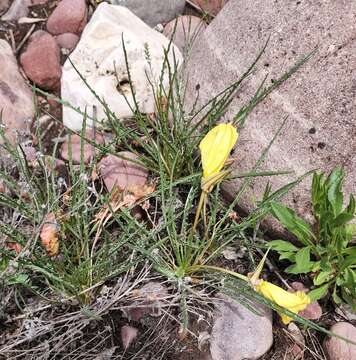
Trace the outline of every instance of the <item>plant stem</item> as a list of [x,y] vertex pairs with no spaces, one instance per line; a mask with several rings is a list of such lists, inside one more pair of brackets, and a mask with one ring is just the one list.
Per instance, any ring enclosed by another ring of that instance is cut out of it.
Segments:
[[192,233],[195,233],[196,229],[200,216],[200,214],[202,210],[203,206],[205,203],[207,197],[207,193],[203,190],[201,193],[198,205],[196,212],[194,221],[192,229]]
[[195,265],[190,268],[191,270],[191,272],[195,272],[199,270],[212,270],[221,272],[227,274],[245,281],[248,282],[250,281],[248,277],[246,276],[230,270],[215,266],[203,265]]

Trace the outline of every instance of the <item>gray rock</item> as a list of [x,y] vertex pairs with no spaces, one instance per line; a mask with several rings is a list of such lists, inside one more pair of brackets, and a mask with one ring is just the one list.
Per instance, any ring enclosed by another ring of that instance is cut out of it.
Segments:
[[[237,173],[250,171],[261,153],[270,141],[285,117],[288,116],[287,125],[271,149],[262,169],[275,170],[287,169],[295,172],[291,175],[256,179],[239,204],[245,210],[251,210],[255,199],[260,200],[268,180],[275,190],[309,170],[317,168],[329,172],[335,165],[343,165],[348,175],[345,186],[347,192],[356,192],[356,119],[356,21],[356,2],[348,0],[302,1],[287,1],[259,0],[253,1],[235,0],[229,2],[201,35],[193,47],[187,70],[189,81],[186,96],[193,103],[199,89],[199,103],[202,104],[232,83],[249,67],[270,35],[270,42],[255,72],[232,103],[222,120],[229,121],[255,92],[265,75],[269,74],[269,83],[289,69],[297,60],[318,46],[316,54],[303,68],[254,110],[248,119],[237,143],[235,155],[237,159],[234,166]],[[285,202],[303,216],[310,218],[310,178],[289,193]],[[237,180],[223,185],[226,195],[233,196],[241,182]],[[271,219],[266,224],[272,229],[280,230]],[[188,111],[192,104],[187,104]]]
[[[324,342],[323,346],[329,360],[352,360],[356,359],[356,346],[348,343],[341,339],[334,337],[328,337]],[[348,339],[351,341],[356,342],[356,327],[346,322],[338,322],[331,327],[330,331],[331,331],[338,335]]]
[[185,0],[144,0],[146,1],[138,0],[110,0],[111,4],[117,5],[124,6],[131,10],[133,13],[150,26],[153,27],[160,23],[165,23],[171,20],[177,16],[183,13],[185,6]]
[[244,306],[235,302],[231,299],[225,296],[220,296],[220,300],[217,304],[217,309],[211,336],[211,343],[210,348],[212,360],[232,360],[257,359],[268,351],[272,345],[273,341],[272,324],[272,314],[271,310],[258,304],[250,304],[250,306],[258,311],[259,315],[252,312]]
[[16,21],[22,17],[26,17],[29,13],[28,2],[27,0],[16,0],[12,2],[11,6],[8,10],[1,18],[1,20],[6,21]]
[[9,44],[5,40],[0,40],[0,113],[2,113],[2,122],[5,127],[5,135],[9,141],[15,142],[16,136],[14,130],[21,132],[28,129],[35,112],[33,100],[33,95],[29,87],[21,75],[20,75],[16,59]]

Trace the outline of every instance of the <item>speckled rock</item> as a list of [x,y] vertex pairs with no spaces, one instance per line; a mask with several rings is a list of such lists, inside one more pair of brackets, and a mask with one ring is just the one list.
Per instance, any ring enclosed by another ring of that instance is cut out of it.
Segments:
[[195,16],[184,15],[186,16],[181,16],[169,22],[164,28],[163,34],[169,39],[172,39],[173,43],[179,48],[184,55],[188,54],[189,50],[199,35],[201,31],[206,28],[206,23],[199,18]]
[[60,49],[54,37],[46,31],[39,30],[31,35],[27,48],[20,56],[20,62],[27,76],[40,87],[49,90],[54,90],[58,88],[60,84],[61,73],[60,58]]
[[[152,113],[156,107],[150,81],[156,85],[160,75],[164,59],[164,53],[163,49],[168,47],[169,42],[167,38],[149,27],[125,7],[118,6],[101,3],[97,8],[85,29],[78,44],[71,55],[71,60],[79,72],[85,76],[87,82],[108,105],[111,111],[115,113],[118,118],[127,118],[132,117],[133,98],[129,82],[123,49],[122,38],[123,34],[129,63],[131,79],[140,111],[144,113]],[[62,87],[62,98],[83,111],[87,108],[88,115],[87,126],[92,126],[93,107],[96,107],[97,126],[108,119],[104,108],[84,83],[68,59],[63,66]],[[63,107],[63,121],[66,126],[75,130],[80,130],[82,126],[83,116],[68,107]],[[168,59],[173,63],[173,48],[178,62],[182,62],[182,57],[178,49],[173,45]],[[145,52],[148,47],[151,60],[151,67],[148,63]],[[168,86],[168,77],[166,74],[163,78],[163,85]]]
[[[356,359],[356,345],[350,344],[341,339],[334,337],[328,337],[324,342],[323,346],[329,360],[352,360]],[[329,330],[336,334],[350,340],[351,341],[356,342],[356,327],[346,322],[340,322],[333,325]]]
[[116,5],[124,6],[126,7],[147,24],[152,27],[158,24],[167,22],[179,15],[183,13],[185,6],[185,0],[144,0],[146,1],[138,0],[110,0],[111,4]]
[[[7,139],[14,143],[16,139],[15,131],[20,132],[25,131],[29,128],[31,120],[34,116],[35,112],[32,92],[22,76],[20,75],[16,59],[9,44],[5,40],[0,40],[0,112],[2,112],[2,121],[5,127],[5,135]],[[2,140],[0,137],[0,143]]]
[[250,305],[260,313],[258,315],[252,312],[242,305],[225,296],[220,295],[218,301],[210,342],[210,349],[212,360],[234,360],[257,359],[268,351],[272,345],[273,341],[272,324],[272,314],[271,310],[261,305],[255,303]]
[[[258,157],[271,140],[284,119],[288,116],[287,124],[271,149],[262,169],[292,170],[294,174],[255,179],[239,203],[240,208],[248,211],[254,208],[256,200],[260,200],[268,181],[275,190],[311,169],[330,170],[337,165],[343,165],[347,174],[345,185],[346,191],[356,193],[356,122],[356,37],[356,2],[347,0],[328,0],[315,2],[305,1],[285,1],[259,0],[254,1],[236,0],[229,2],[201,35],[191,52],[187,69],[189,80],[186,96],[188,112],[199,90],[199,104],[204,104],[212,97],[232,83],[249,67],[270,35],[269,44],[256,70],[236,97],[221,120],[229,121],[252,96],[265,76],[269,74],[269,83],[289,69],[300,58],[318,46],[317,52],[307,64],[289,80],[275,91],[250,114],[237,142],[234,167],[237,174],[251,171]],[[284,201],[306,219],[311,219],[310,193],[311,177],[290,192]],[[223,184],[223,190],[229,198],[233,197],[242,182],[237,179]],[[270,230],[281,230],[271,218],[264,223]]]

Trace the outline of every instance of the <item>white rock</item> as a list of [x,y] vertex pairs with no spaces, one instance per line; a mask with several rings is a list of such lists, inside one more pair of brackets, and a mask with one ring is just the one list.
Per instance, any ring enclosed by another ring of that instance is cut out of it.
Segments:
[[[101,3],[94,13],[90,21],[84,30],[80,41],[70,58],[76,68],[100,98],[105,100],[111,110],[119,118],[128,118],[132,116],[132,111],[123,94],[127,97],[129,102],[133,107],[133,99],[129,85],[123,49],[122,36],[123,36],[127,53],[131,77],[136,97],[139,104],[139,110],[144,113],[154,112],[154,99],[151,87],[147,77],[157,85],[164,59],[164,53],[163,49],[168,47],[169,41],[162,35],[148,26],[126,8],[105,3]],[[92,116],[96,106],[96,115],[99,123],[104,122],[107,118],[103,107],[84,83],[68,59],[63,67],[62,84],[62,99],[84,112],[86,107],[88,116]],[[66,126],[78,131],[82,126],[83,116],[68,107],[63,108],[63,121]],[[182,63],[182,56],[177,47],[173,46],[169,55],[169,60],[173,65],[173,51],[178,62]],[[151,62],[151,69],[145,56],[145,50],[148,46]],[[164,76],[163,84],[168,85],[168,76]],[[93,126],[92,120],[88,119],[87,126]],[[118,91],[118,81],[122,86]]]

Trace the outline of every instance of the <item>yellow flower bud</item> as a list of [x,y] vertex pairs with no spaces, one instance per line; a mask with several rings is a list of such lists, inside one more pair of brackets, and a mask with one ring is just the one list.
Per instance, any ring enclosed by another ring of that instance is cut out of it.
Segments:
[[202,139],[199,146],[201,153],[202,164],[203,170],[203,178],[207,178],[211,176],[215,175],[219,173],[223,167],[229,155],[237,140],[238,136],[236,128],[231,124],[219,124],[209,131],[207,135]]
[[[288,292],[281,288],[273,284],[263,280],[260,280],[256,286],[255,284],[255,289],[265,297],[280,306],[296,314],[301,311],[305,309],[306,307],[311,301],[307,294],[301,291],[293,293]],[[284,324],[287,324],[293,320],[285,314],[279,313],[281,319]]]

